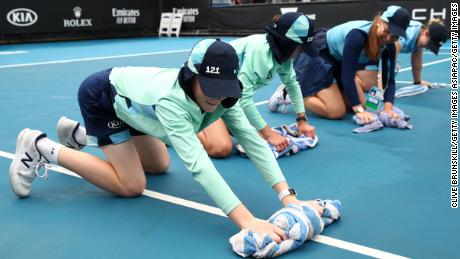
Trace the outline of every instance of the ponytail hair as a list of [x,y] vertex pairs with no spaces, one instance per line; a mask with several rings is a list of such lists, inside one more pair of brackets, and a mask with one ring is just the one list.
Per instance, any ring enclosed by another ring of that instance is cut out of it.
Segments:
[[379,58],[380,51],[378,43],[378,37],[377,32],[378,22],[381,20],[380,15],[376,15],[378,16],[375,16],[368,35],[368,39],[364,48],[364,52],[368,58],[372,60],[373,61],[377,61]]
[[435,24],[437,24],[445,27],[445,25],[443,21],[441,19],[437,18],[433,18],[429,20],[427,25],[429,26]]

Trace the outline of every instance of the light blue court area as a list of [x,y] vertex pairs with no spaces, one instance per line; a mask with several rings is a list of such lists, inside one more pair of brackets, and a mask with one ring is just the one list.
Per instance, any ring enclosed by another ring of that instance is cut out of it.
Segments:
[[[64,115],[81,121],[76,95],[80,82],[91,73],[115,66],[146,66],[179,67],[185,62],[189,50],[199,38],[185,38],[171,39],[145,38],[143,39],[109,40],[0,46],[0,58],[0,258],[239,258],[231,249],[227,239],[239,231],[230,220],[215,214],[213,208],[197,209],[201,204],[215,206],[185,168],[173,150],[171,150],[172,162],[168,174],[161,176],[148,176],[148,190],[168,195],[166,201],[155,198],[160,194],[130,199],[117,198],[77,178],[57,172],[50,172],[49,180],[36,179],[31,197],[19,200],[13,193],[9,184],[8,171],[18,132],[26,127],[42,130],[56,140],[55,125],[59,117]],[[346,120],[332,121],[310,116],[311,123],[316,127],[320,142],[317,148],[290,157],[280,158],[279,162],[290,185],[296,189],[302,199],[327,198],[340,199],[343,204],[343,218],[324,230],[323,237],[330,241],[309,241],[300,249],[281,258],[359,258],[399,256],[414,258],[456,258],[454,246],[458,242],[460,212],[450,208],[450,88],[432,89],[420,95],[396,99],[397,105],[410,115],[414,130],[407,131],[386,128],[377,132],[358,135],[351,132],[355,127],[350,114]],[[238,196],[257,217],[267,218],[281,207],[276,196],[249,160],[234,155],[226,159],[215,161],[216,166]],[[427,81],[448,83],[450,79],[449,45],[445,45],[439,56],[425,53],[423,76]],[[258,107],[262,114],[272,126],[294,122],[294,114],[270,113],[265,103]],[[397,81],[412,81],[410,67],[410,56],[400,55],[402,71],[398,76]],[[277,78],[271,85],[260,90],[255,97],[256,102],[267,100],[280,82]],[[178,204],[174,197],[185,199],[187,207]],[[96,149],[86,148],[88,152],[101,155]]]

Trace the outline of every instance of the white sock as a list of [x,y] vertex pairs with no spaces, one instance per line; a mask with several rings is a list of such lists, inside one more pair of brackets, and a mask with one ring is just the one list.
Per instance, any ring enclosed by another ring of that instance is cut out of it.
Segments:
[[37,141],[36,145],[38,150],[45,158],[49,160],[50,163],[54,164],[58,164],[58,159],[59,153],[63,145],[54,141],[53,141],[48,138],[42,138]]

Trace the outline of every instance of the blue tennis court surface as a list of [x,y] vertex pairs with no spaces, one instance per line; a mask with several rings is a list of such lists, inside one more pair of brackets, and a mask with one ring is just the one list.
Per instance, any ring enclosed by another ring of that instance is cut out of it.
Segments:
[[[82,80],[91,73],[115,66],[143,66],[180,67],[188,56],[188,51],[199,37],[173,39],[150,39],[108,40],[0,46],[0,258],[239,258],[231,249],[227,239],[239,231],[229,219],[211,213],[146,196],[130,199],[118,198],[87,183],[80,179],[52,171],[48,180],[36,179],[31,196],[27,199],[18,199],[12,191],[8,179],[8,171],[18,132],[26,127],[42,130],[56,140],[55,125],[61,115],[82,121],[77,102],[77,90]],[[310,116],[311,123],[316,127],[320,142],[317,148],[278,160],[291,186],[298,191],[301,199],[329,198],[342,200],[343,206],[342,219],[324,230],[323,235],[334,241],[309,241],[300,249],[283,256],[283,258],[358,258],[399,256],[414,258],[455,258],[459,229],[459,210],[450,209],[450,89],[441,87],[416,96],[397,99],[395,104],[410,115],[414,130],[386,129],[376,132],[358,135],[351,132],[356,126],[349,115],[345,120],[333,121]],[[281,207],[276,196],[249,160],[233,155],[226,159],[214,160],[217,168],[241,200],[259,218],[267,218]],[[215,206],[185,168],[174,151],[170,149],[171,165],[169,172],[161,176],[148,176],[148,190],[211,206]],[[437,56],[428,53],[424,55],[423,79],[433,82],[450,82],[450,45],[446,44]],[[258,109],[272,127],[293,122],[293,114],[270,113],[263,103]],[[268,99],[280,81],[275,78],[270,86],[263,88],[256,94],[255,101],[260,102]],[[411,70],[403,69],[396,80],[412,81]],[[402,68],[410,67],[410,56],[402,54],[400,58]],[[97,149],[87,148],[88,153],[102,155]],[[350,242],[342,246],[340,241]]]

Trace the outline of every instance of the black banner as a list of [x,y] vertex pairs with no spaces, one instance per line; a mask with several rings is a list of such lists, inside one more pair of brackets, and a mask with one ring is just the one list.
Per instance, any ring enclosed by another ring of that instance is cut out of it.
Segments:
[[181,30],[208,30],[210,19],[210,11],[209,0],[164,0],[163,5],[162,12],[182,13],[184,14],[182,26]]
[[209,0],[117,0],[108,1],[98,0],[49,0],[44,3],[40,1],[28,0],[0,1],[0,39],[6,39],[5,35],[43,34],[48,34],[51,38],[53,33],[64,33],[71,34],[80,32],[103,36],[105,31],[119,32],[126,31],[146,30],[157,33],[161,12],[167,12],[184,13],[182,32],[195,32],[199,31],[212,34],[248,34],[264,32],[263,28],[271,22],[274,15],[290,11],[302,12],[316,19],[316,27],[331,27],[350,20],[370,20],[380,11],[384,11],[388,5],[400,5],[411,11],[412,19],[426,23],[430,18],[437,17],[445,21],[446,25],[450,26],[449,2],[444,0],[368,1],[364,0],[356,1],[316,2],[289,4],[267,4],[214,7],[209,6]]
[[148,28],[154,29],[158,28],[159,20],[159,0],[153,0],[148,1],[142,0],[113,0],[109,1],[97,0],[68,0],[64,1],[56,0],[39,1],[27,0],[16,0],[12,1],[0,1],[0,34],[40,33],[41,32],[72,32],[111,29],[109,30]]
[[370,20],[381,11],[385,10],[388,5],[399,5],[409,10],[413,19],[425,23],[431,18],[441,18],[450,29],[450,6],[448,1],[442,0],[431,0],[427,1],[417,0],[406,0],[404,1],[357,1],[335,2],[317,2],[290,4],[277,4],[246,6],[236,6],[221,8],[211,8],[211,16],[210,33],[225,33],[246,34],[263,32],[264,27],[270,24],[273,16],[285,12],[291,11],[304,13],[316,20],[315,27],[331,27],[352,20]]

